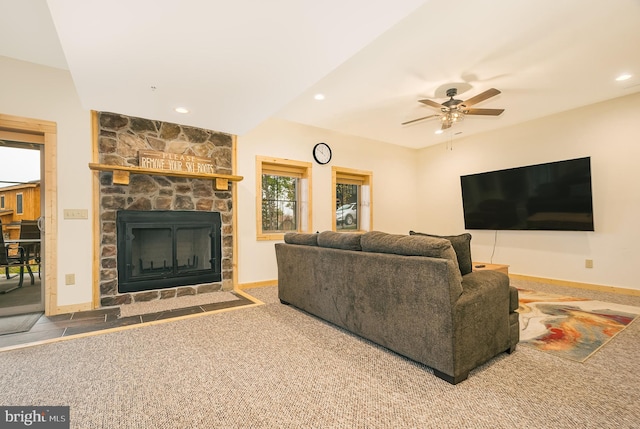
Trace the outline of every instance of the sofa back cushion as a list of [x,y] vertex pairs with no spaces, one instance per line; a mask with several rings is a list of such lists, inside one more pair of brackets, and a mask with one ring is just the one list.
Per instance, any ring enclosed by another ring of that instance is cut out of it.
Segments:
[[318,234],[318,246],[337,249],[358,251],[362,250],[361,243],[361,234],[351,233],[340,233],[332,231],[324,231]]
[[470,243],[472,236],[468,233],[452,236],[443,236],[411,231],[410,230],[409,235],[416,235],[440,238],[446,239],[450,241],[456,254],[458,263],[460,270],[462,276],[472,272],[472,263]]
[[461,277],[456,254],[450,241],[442,238],[417,235],[402,235],[392,234],[376,231],[366,232],[362,237],[361,242],[362,250],[366,252],[388,253],[409,256],[418,256],[431,257],[451,260],[456,271],[456,276],[461,282]]
[[314,246],[318,246],[318,234],[314,233],[303,233],[289,232],[284,234],[284,239],[285,243],[289,244],[293,244]]

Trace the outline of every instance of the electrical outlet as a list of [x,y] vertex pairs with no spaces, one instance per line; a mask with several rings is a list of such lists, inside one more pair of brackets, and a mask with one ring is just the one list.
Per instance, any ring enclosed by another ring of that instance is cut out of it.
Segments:
[[86,209],[64,209],[63,214],[64,219],[88,219],[88,210]]
[[593,268],[593,260],[591,259],[586,259],[585,262],[585,268]]
[[68,285],[74,285],[75,283],[75,274],[66,274],[65,277],[65,284]]

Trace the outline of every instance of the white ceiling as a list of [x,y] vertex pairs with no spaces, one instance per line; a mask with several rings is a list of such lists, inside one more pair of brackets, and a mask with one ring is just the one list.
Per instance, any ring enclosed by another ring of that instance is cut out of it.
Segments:
[[[640,0],[585,1],[581,0],[347,0],[233,0],[0,0],[0,55],[69,70],[84,108],[174,122],[242,135],[271,116],[414,148],[418,148],[502,127],[640,91]],[[439,126],[438,120],[426,120],[402,127],[401,122],[435,113],[434,109],[417,102],[423,97],[445,102],[445,90],[457,87],[462,101],[493,87],[503,92],[473,107],[507,109],[500,117],[470,116],[440,136],[433,134]],[[614,77],[624,72],[634,74],[630,80],[618,83]],[[190,113],[182,116],[172,110],[178,105],[190,108]],[[316,93],[325,93],[326,100],[313,100]]]

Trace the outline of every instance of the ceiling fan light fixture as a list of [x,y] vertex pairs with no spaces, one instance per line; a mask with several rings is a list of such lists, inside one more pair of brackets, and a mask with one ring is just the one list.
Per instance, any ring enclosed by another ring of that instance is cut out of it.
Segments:
[[451,88],[446,92],[450,99],[442,103],[438,103],[428,99],[417,100],[421,103],[440,110],[440,114],[430,115],[404,122],[401,125],[405,125],[420,121],[434,117],[438,117],[441,122],[443,130],[451,127],[455,124],[463,121],[466,115],[499,116],[505,109],[470,108],[472,106],[499,94],[502,92],[494,88],[491,88],[465,101],[457,100],[453,98],[457,93],[457,88]]
[[464,118],[464,114],[456,110],[452,111],[450,111],[443,114],[440,118],[441,122],[449,124],[450,126],[456,123],[461,122],[462,122]]

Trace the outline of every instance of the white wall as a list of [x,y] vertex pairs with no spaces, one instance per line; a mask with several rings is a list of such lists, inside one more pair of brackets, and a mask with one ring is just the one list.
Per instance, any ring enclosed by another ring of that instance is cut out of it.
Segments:
[[[415,150],[299,124],[273,118],[266,121],[248,134],[238,137],[238,174],[245,177],[238,185],[239,260],[239,284],[277,279],[277,271],[274,247],[275,241],[256,241],[256,194],[255,155],[269,156],[313,163],[312,173],[312,231],[331,230],[331,213],[335,208],[331,186],[331,166],[373,171],[373,229],[396,233],[406,233],[416,225],[416,183],[417,163]],[[324,166],[314,163],[311,150],[317,142],[326,142],[332,149],[333,157],[330,163]]]
[[[92,223],[91,174],[87,164],[91,161],[91,133],[90,112],[82,108],[69,72],[0,56],[0,113],[50,121],[57,123],[57,163],[58,245],[57,250],[58,306],[87,303],[92,301]],[[89,209],[89,220],[64,220],[62,214],[64,208]],[[74,273],[76,284],[71,286],[64,285],[64,275],[68,273]]]
[[[313,231],[331,230],[331,165],[373,171],[374,229],[404,234],[410,229],[440,233],[456,233],[464,230],[459,175],[591,155],[596,232],[498,232],[493,262],[511,264],[511,272],[535,276],[638,289],[635,272],[640,263],[640,228],[636,220],[640,211],[640,170],[638,162],[640,155],[640,93],[502,130],[454,141],[452,151],[441,145],[417,151],[276,119],[267,120],[251,132],[238,138],[238,174],[245,177],[238,185],[239,283],[247,283],[274,280],[277,276],[273,241],[258,242],[256,238],[255,201],[255,155],[261,155],[313,162],[311,151],[316,142],[325,141],[333,148],[333,159],[328,166],[313,165]],[[0,113],[56,122],[58,127],[58,306],[90,303],[92,292],[92,183],[88,164],[91,160],[90,112],[81,106],[69,72],[0,57]],[[489,231],[472,231],[473,259],[488,261],[493,253],[494,233]],[[83,208],[89,210],[89,220],[63,220],[64,208]],[[67,272],[76,274],[76,285],[64,286],[64,276]],[[594,269],[583,268],[586,258],[594,260]]]
[[[420,201],[418,221],[420,231],[450,234],[462,232],[464,228],[460,183],[460,175],[587,156],[591,156],[595,232],[519,231],[498,231],[493,262],[511,265],[510,272],[533,276],[634,289],[640,289],[637,273],[640,262],[640,167],[640,94],[635,94],[548,117],[505,129],[453,141],[451,149],[444,144],[420,150],[418,189]],[[494,250],[495,232],[473,230],[472,253],[474,260],[489,262]],[[592,269],[585,268],[585,259],[592,259],[595,265]]]

